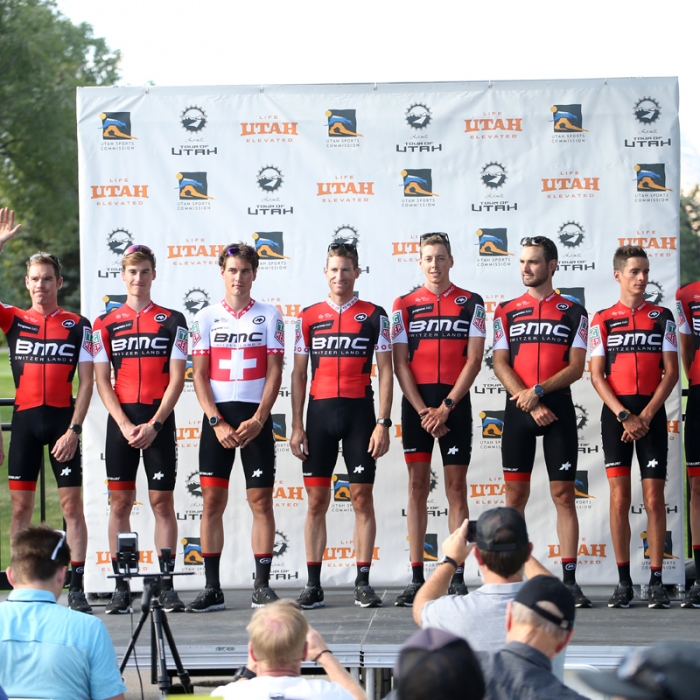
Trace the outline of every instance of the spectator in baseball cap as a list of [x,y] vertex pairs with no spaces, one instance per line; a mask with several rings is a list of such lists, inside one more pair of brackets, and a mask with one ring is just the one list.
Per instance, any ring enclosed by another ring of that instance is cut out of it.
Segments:
[[432,628],[427,628],[414,633],[404,644],[393,672],[397,679],[394,700],[483,700],[485,687],[483,676],[478,662],[468,643],[463,639],[443,630]]
[[630,649],[616,670],[599,672],[595,671],[580,671],[579,676],[585,683],[598,692],[631,700],[697,700],[700,690],[700,644],[686,641],[664,641],[645,647]]

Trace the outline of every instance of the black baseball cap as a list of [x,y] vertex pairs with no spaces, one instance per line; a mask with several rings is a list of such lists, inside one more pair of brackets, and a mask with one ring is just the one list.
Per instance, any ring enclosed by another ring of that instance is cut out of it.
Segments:
[[[528,547],[529,541],[526,524],[522,515],[516,509],[507,507],[499,507],[483,512],[477,521],[475,542],[479,549],[483,551],[500,552],[519,550]],[[503,535],[499,538],[507,541],[496,544],[494,540],[498,534]],[[507,531],[502,532],[506,527],[512,534],[511,538],[507,536]]]
[[456,697],[466,700],[481,700],[485,692],[485,685],[482,672],[477,658],[466,640],[442,629],[428,627],[420,630],[412,635],[402,646],[398,659],[394,667],[394,674],[397,680],[395,697],[399,700],[450,700]]
[[[575,603],[572,595],[566,586],[554,576],[538,575],[527,581],[516,595],[515,601],[529,608],[542,617],[564,630],[569,630],[573,629],[575,618]],[[559,616],[543,608],[538,604],[542,602],[549,602],[555,605],[563,615]]]
[[639,647],[629,650],[616,670],[610,671],[580,671],[578,675],[588,685],[595,690],[607,695],[618,696],[632,700],[696,700],[700,686],[700,643],[684,641],[665,641],[656,643],[648,647]]

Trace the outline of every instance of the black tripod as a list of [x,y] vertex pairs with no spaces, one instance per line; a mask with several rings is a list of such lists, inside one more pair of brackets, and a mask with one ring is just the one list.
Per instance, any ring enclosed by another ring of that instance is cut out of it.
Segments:
[[[188,672],[184,669],[167,619],[166,612],[160,602],[159,598],[162,588],[162,579],[166,576],[172,576],[178,574],[157,574],[142,576],[133,573],[125,577],[141,576],[144,583],[141,608],[141,616],[120,665],[120,671],[123,672],[132,653],[145,622],[150,616],[151,622],[151,684],[157,684],[164,698],[172,685],[166,664],[165,649],[166,640],[176,666],[177,674],[186,693],[192,695],[193,689]],[[171,551],[163,549],[163,556],[169,559]]]

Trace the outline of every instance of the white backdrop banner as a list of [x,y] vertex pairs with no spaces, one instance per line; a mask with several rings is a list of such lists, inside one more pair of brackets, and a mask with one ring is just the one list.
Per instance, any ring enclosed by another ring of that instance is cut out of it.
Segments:
[[[84,88],[78,90],[83,313],[91,320],[126,300],[119,262],[127,245],[143,242],[156,252],[158,277],[152,290],[156,303],[183,311],[190,322],[199,309],[224,297],[216,258],[225,244],[239,240],[256,245],[262,260],[252,295],[281,309],[287,327],[285,372],[274,414],[278,475],[274,491],[277,535],[271,585],[299,589],[306,577],[303,531],[306,502],[300,463],[292,455],[287,441],[291,431],[290,379],[295,317],[301,309],[327,296],[323,270],[327,246],[334,240],[357,242],[362,272],[356,287],[361,297],[390,309],[394,299],[424,281],[418,265],[419,235],[432,231],[448,232],[454,252],[453,282],[484,296],[489,319],[486,357],[472,391],[474,451],[467,481],[471,515],[505,503],[499,441],[506,393],[493,374],[490,345],[495,305],[523,293],[518,264],[519,240],[525,235],[547,235],[559,246],[560,262],[554,281],[560,292],[581,302],[591,314],[618,301],[618,287],[612,276],[612,254],[619,244],[643,244],[651,259],[648,300],[671,307],[679,279],[679,156],[678,87],[676,78],[468,83],[146,88]],[[618,576],[608,526],[609,495],[600,440],[600,402],[587,372],[573,387],[579,430],[577,508],[580,521],[579,582],[614,583]],[[400,390],[395,384],[391,451],[379,461],[375,491],[378,527],[372,577],[374,584],[404,586],[410,573],[406,525],[407,473],[401,449]],[[177,582],[181,589],[200,589],[204,582],[199,528],[203,502],[198,477],[198,444],[202,414],[195,396],[189,368],[184,392],[176,408],[179,454],[176,508],[179,525],[177,567],[197,574]],[[90,536],[86,589],[109,590],[111,569],[107,533],[109,502],[104,463],[106,412],[95,392],[84,432],[85,503]],[[680,390],[668,400],[669,476],[666,491],[668,520],[664,581],[678,584],[684,577]],[[242,470],[237,460],[231,479],[222,572],[224,587],[251,587],[255,571],[250,542],[251,515],[246,503]],[[345,466],[340,455],[334,478],[323,576],[326,583],[351,584],[354,578],[353,521]],[[555,513],[539,448],[527,517],[536,555],[552,572],[561,573]],[[437,449],[433,464],[425,552],[430,571],[448,529],[443,473]],[[141,469],[131,527],[139,533],[144,569],[158,569],[146,481]],[[633,579],[640,584],[647,579],[645,515],[639,481],[635,477],[631,513]],[[474,561],[466,570],[468,582],[478,580]]]

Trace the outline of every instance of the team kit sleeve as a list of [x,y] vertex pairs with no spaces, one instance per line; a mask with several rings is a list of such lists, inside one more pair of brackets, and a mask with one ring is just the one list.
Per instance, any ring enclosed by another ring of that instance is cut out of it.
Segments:
[[206,308],[197,313],[193,322],[190,332],[190,344],[189,348],[192,355],[210,355],[210,328],[209,315],[207,312],[208,306]]
[[297,318],[295,324],[294,354],[309,355],[311,343],[310,330],[305,315],[306,309],[304,309]]
[[493,333],[493,350],[509,350],[509,344],[507,322],[506,316],[502,306],[498,305],[494,314]]
[[94,363],[110,363],[110,341],[108,329],[103,317],[98,317],[95,321],[91,336],[91,347],[90,351]]
[[572,332],[575,328],[575,333],[572,338],[570,345],[571,348],[578,348],[586,350],[588,346],[588,338],[589,324],[587,310],[582,306],[577,304],[571,309],[573,316]]
[[402,297],[398,297],[394,302],[391,321],[391,343],[399,343],[408,344],[407,325],[407,315]]
[[285,331],[284,322],[281,313],[276,307],[272,307],[274,312],[267,318],[267,354],[284,354],[285,344]]
[[660,318],[663,325],[664,334],[662,344],[662,352],[678,352],[677,326],[672,313],[669,309],[665,309]]
[[8,332],[14,320],[17,309],[13,306],[4,304],[0,302],[0,328],[6,333]]
[[605,357],[606,353],[607,335],[607,328],[605,325],[600,312],[595,314],[590,327],[590,342],[591,356],[601,356]]
[[469,338],[486,338],[486,313],[482,297],[475,294],[472,298],[474,307],[471,319],[469,333]]
[[78,363],[94,361],[93,350],[94,348],[93,333],[89,320],[81,316],[78,325],[77,334],[79,335],[81,344],[78,357]]
[[390,322],[385,310],[381,307],[376,307],[376,325],[375,329],[376,333],[375,352],[378,353],[391,351],[392,346]]
[[173,342],[170,359],[179,360],[187,360],[188,352],[188,348],[189,334],[186,321],[184,315],[180,312],[175,311],[173,314],[171,330],[171,338]]
[[690,315],[686,306],[685,301],[683,298],[683,288],[679,288],[676,293],[676,305],[678,324],[678,330],[681,334],[686,335],[692,334],[692,330],[689,321]]

